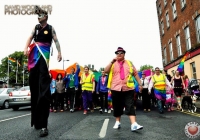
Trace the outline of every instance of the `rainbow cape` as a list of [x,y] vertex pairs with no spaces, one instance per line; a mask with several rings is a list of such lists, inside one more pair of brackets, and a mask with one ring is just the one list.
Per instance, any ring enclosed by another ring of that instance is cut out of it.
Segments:
[[[38,61],[41,56],[44,57],[45,57],[45,59],[48,66],[50,54],[50,46],[52,46],[48,43],[34,42],[36,43],[34,43],[29,46],[30,50],[29,49],[28,64],[28,68],[29,70],[34,67],[36,66],[34,65],[36,65]],[[39,49],[37,47],[38,45]]]
[[178,70],[180,74],[184,72],[184,63],[186,59],[189,54],[189,52],[187,52],[182,59],[177,69]]
[[157,85],[154,85],[154,91],[155,97],[159,100],[165,100],[166,98],[166,84],[161,84]]
[[112,95],[110,90],[108,93],[108,109],[111,109],[112,107],[112,96],[111,98]]
[[139,85],[137,81],[133,75],[134,86],[136,87],[134,87],[136,92],[139,92]]

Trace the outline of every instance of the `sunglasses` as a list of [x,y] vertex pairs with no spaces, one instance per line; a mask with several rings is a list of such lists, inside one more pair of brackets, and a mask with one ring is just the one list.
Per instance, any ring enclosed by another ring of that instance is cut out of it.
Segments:
[[154,70],[157,71],[161,71],[159,70]]
[[38,14],[38,18],[44,18],[45,16],[45,14]]
[[124,52],[116,52],[116,54],[124,54]]

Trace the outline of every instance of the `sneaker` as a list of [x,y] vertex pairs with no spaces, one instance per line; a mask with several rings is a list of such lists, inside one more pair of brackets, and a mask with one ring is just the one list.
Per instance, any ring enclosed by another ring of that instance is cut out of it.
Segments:
[[108,113],[111,113],[111,110],[108,110]]
[[94,109],[91,109],[90,112],[93,113],[94,111]]
[[105,109],[104,112],[107,113],[107,109]]
[[87,110],[84,110],[84,113],[82,114],[86,115],[87,114]]
[[113,108],[111,108],[111,111],[113,111]]
[[99,111],[101,115],[103,111],[102,110],[101,108]]
[[70,112],[73,113],[75,111],[72,109],[70,109]]
[[42,128],[40,132],[40,137],[44,137],[48,135],[48,129],[46,128]]
[[148,112],[152,111],[150,110],[152,109],[148,109]]
[[131,125],[131,131],[134,131],[143,129],[143,126],[140,125],[135,122],[135,123]]
[[115,129],[119,129],[121,126],[120,122],[116,121],[115,125],[112,127]]

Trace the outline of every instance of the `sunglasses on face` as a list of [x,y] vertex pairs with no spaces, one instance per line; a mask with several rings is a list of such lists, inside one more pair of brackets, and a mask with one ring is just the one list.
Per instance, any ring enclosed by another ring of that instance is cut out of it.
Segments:
[[44,18],[46,16],[43,14],[38,14],[38,18]]
[[154,70],[157,71],[161,71],[159,70]]
[[124,54],[124,52],[118,52],[115,54]]

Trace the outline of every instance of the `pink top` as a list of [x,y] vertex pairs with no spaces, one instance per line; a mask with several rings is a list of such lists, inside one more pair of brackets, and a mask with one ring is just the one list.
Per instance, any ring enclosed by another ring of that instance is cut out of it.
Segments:
[[[132,90],[135,88],[131,88],[127,87],[127,79],[129,75],[130,69],[128,63],[125,61],[123,61],[124,73],[125,78],[122,80],[121,81],[120,74],[120,64],[116,62],[112,65],[114,65],[113,70],[113,75],[111,83],[111,90],[120,91],[127,91]],[[137,75],[137,71],[134,65],[133,68],[133,75],[135,76]]]
[[184,82],[186,89],[188,87],[189,81],[188,79],[185,79]]

